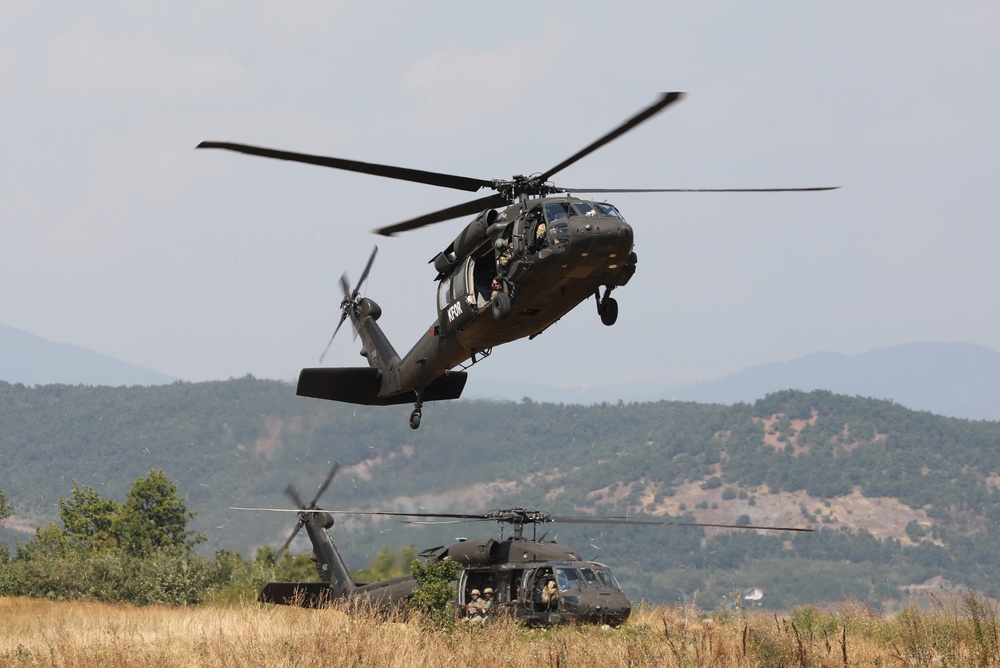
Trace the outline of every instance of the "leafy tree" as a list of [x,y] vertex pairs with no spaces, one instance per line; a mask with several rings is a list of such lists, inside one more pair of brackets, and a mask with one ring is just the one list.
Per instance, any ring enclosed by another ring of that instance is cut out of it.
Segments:
[[455,595],[455,589],[451,582],[457,579],[460,569],[459,564],[448,557],[439,561],[430,561],[424,565],[417,559],[411,563],[410,571],[417,582],[417,588],[409,602],[409,606],[420,613],[422,622],[430,629],[449,629],[453,627],[455,618],[454,611],[451,606],[451,602]]
[[9,503],[7,495],[0,489],[0,526],[2,526],[4,521],[13,514],[13,509],[10,503]]
[[116,544],[113,528],[116,519],[122,511],[122,505],[110,498],[102,498],[97,491],[88,485],[81,489],[76,480],[72,480],[74,485],[69,499],[60,499],[60,515],[64,528],[64,532],[72,545],[96,550]]
[[162,471],[151,470],[147,477],[136,479],[128,493],[126,500],[114,522],[113,531],[118,539],[119,545],[129,553],[138,555],[163,548],[189,550],[195,545],[205,541],[206,537],[200,532],[187,529],[188,523],[196,514],[188,511],[184,500],[178,496],[176,485],[168,481]]
[[293,582],[309,581],[316,578],[316,563],[312,561],[311,555],[306,553],[295,555],[286,550],[279,561],[275,561],[276,553],[272,546],[264,546],[257,549],[254,560],[256,567],[270,569],[275,573],[276,579]]
[[398,555],[388,546],[378,553],[370,564],[352,574],[353,579],[358,582],[369,583],[387,579],[410,573],[410,564],[417,559],[417,551],[415,546],[411,545],[401,549]]

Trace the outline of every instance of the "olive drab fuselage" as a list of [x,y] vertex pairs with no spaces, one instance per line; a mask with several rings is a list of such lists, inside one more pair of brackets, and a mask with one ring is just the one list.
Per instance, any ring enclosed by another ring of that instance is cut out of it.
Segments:
[[569,193],[762,192],[832,190],[828,187],[687,189],[665,188],[586,188],[556,187],[551,177],[647,121],[683,97],[681,92],[669,92],[549,170],[503,179],[485,179],[227,142],[203,141],[197,148],[222,149],[268,158],[297,162],[473,193],[488,189],[495,193],[374,230],[388,236],[448,220],[476,216],[432,262],[437,273],[437,318],[407,354],[400,358],[376,323],[382,311],[374,301],[361,297],[358,289],[367,276],[374,253],[354,291],[344,276],[341,325],[348,316],[362,339],[369,368],[316,368],[301,370],[297,391],[302,396],[369,405],[414,404],[409,426],[419,428],[423,402],[459,398],[466,382],[465,368],[490,354],[495,346],[522,338],[535,337],[593,294],[601,322],[609,326],[617,321],[618,305],[609,293],[628,282],[636,269],[632,229],[610,203],[573,198]]
[[377,323],[382,309],[370,298],[359,298],[353,307],[364,356],[371,370],[369,377],[357,381],[359,371],[343,369],[304,369],[300,375],[298,395],[375,405],[416,402],[410,426],[418,425],[422,401],[457,398],[465,382],[465,371],[451,372],[457,366],[476,363],[501,344],[538,335],[587,298],[594,295],[599,316],[606,325],[614,324],[618,308],[609,292],[628,283],[636,268],[632,229],[613,205],[565,196],[524,200],[500,212],[488,209],[475,218],[432,262],[437,272],[437,318],[407,354],[399,356]]
[[[420,556],[430,561],[450,558],[462,567],[455,585],[456,615],[464,610],[473,589],[493,588],[494,602],[489,617],[509,616],[529,626],[545,626],[562,623],[604,624],[618,626],[628,619],[632,606],[609,567],[599,563],[581,560],[575,551],[555,543],[524,539],[518,530],[515,536],[502,540],[461,541],[422,552]],[[312,557],[318,571],[319,582],[276,582],[265,585],[257,598],[262,602],[318,608],[339,600],[355,601],[385,612],[405,612],[407,603],[417,588],[416,580],[408,575],[371,583],[355,583],[327,531],[334,524],[329,515],[322,512],[302,512],[299,516],[313,547]],[[542,596],[542,588],[549,579],[556,583],[557,595],[551,598]]]

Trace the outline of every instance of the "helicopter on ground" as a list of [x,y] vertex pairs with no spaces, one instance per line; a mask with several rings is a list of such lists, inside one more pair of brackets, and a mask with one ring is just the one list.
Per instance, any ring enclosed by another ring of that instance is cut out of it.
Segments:
[[[310,503],[306,504],[292,484],[284,491],[298,509],[239,508],[235,510],[297,512],[297,526],[276,555],[276,562],[304,526],[313,548],[312,556],[320,578],[319,582],[273,582],[265,585],[257,598],[261,602],[317,608],[338,600],[361,602],[383,611],[404,608],[417,587],[417,581],[409,574],[373,583],[355,583],[327,530],[334,526],[334,515],[357,515],[420,518],[411,524],[461,523],[493,521],[512,528],[508,537],[465,540],[424,550],[418,555],[430,562],[450,558],[462,567],[456,585],[456,609],[460,611],[470,602],[473,590],[492,589],[495,596],[491,615],[511,616],[527,626],[548,626],[561,623],[605,624],[616,627],[627,621],[633,606],[610,568],[601,562],[584,560],[576,550],[541,537],[525,538],[524,526],[555,523],[707,527],[810,532],[808,528],[779,527],[633,519],[628,517],[558,516],[541,511],[516,508],[495,510],[484,513],[431,513],[343,510],[324,510],[315,505],[340,468],[335,464]],[[557,592],[553,597],[542,593],[549,581],[554,582]]]
[[409,426],[419,428],[423,402],[459,398],[467,381],[466,369],[490,355],[496,346],[526,337],[533,339],[593,294],[601,322],[609,327],[617,321],[618,305],[611,291],[627,284],[637,269],[637,256],[633,249],[633,230],[616,207],[605,201],[579,199],[570,193],[706,192],[763,192],[831,190],[827,187],[746,189],[627,189],[556,187],[549,178],[654,116],[681,98],[683,93],[671,92],[572,156],[543,173],[502,179],[487,180],[218,141],[202,141],[197,148],[213,148],[473,192],[487,187],[496,193],[375,230],[385,236],[460,217],[476,216],[431,262],[437,275],[437,318],[409,352],[401,358],[377,324],[382,311],[376,302],[359,293],[375,258],[374,250],[355,288],[351,289],[346,273],[339,282],[343,291],[341,317],[330,343],[348,316],[361,339],[369,368],[306,368],[299,375],[297,395],[365,405],[414,404]]

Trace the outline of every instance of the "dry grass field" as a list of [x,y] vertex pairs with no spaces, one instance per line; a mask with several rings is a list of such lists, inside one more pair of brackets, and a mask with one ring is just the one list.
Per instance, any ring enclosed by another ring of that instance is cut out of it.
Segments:
[[361,666],[536,667],[603,666],[1000,666],[996,607],[970,595],[956,600],[952,606],[937,603],[927,610],[912,606],[890,619],[876,617],[860,606],[847,604],[835,610],[800,609],[790,614],[732,612],[714,616],[673,607],[641,607],[622,628],[570,627],[534,630],[501,621],[487,628],[459,626],[452,632],[428,631],[415,622],[386,621],[364,613],[350,615],[339,609],[309,610],[251,603],[227,606],[167,607],[132,607],[94,603],[0,598],[0,666],[83,666],[168,668],[175,666]]

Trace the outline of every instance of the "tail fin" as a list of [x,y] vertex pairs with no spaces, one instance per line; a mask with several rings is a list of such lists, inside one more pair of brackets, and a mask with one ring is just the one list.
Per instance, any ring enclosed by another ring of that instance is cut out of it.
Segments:
[[366,357],[370,367],[378,370],[381,375],[387,376],[391,368],[400,361],[399,356],[378,324],[377,321],[381,315],[381,307],[370,298],[363,298],[358,302],[357,317],[355,325],[363,344],[362,354]]
[[314,519],[306,523],[306,529],[313,546],[320,574],[321,580],[327,584],[332,598],[338,598],[348,595],[354,591],[355,586],[346,566],[329,535]]

